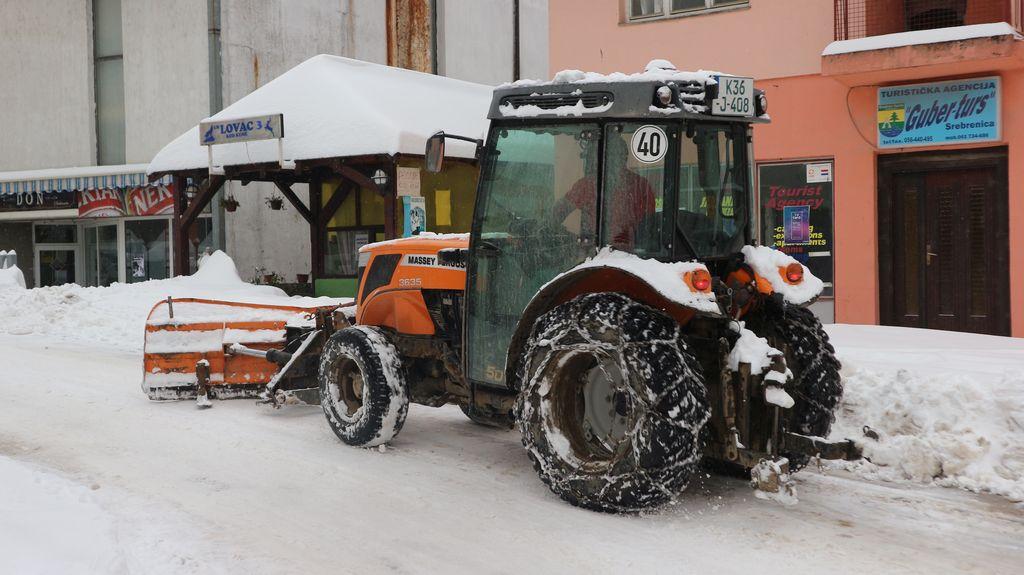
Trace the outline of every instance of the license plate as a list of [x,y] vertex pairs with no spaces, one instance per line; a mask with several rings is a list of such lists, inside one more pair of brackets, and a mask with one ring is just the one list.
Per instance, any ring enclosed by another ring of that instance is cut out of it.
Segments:
[[724,76],[717,76],[718,88],[718,97],[712,101],[712,114],[722,116],[754,116],[754,82],[752,78],[747,78]]

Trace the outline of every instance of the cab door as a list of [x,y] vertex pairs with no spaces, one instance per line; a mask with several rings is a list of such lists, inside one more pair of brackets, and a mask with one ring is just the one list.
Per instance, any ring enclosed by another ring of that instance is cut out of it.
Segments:
[[556,124],[493,128],[482,173],[477,209],[471,240],[466,296],[466,368],[468,377],[473,383],[493,386],[505,386],[505,361],[509,344],[522,313],[538,289],[559,274],[582,262],[596,252],[598,166],[601,132],[597,124]]

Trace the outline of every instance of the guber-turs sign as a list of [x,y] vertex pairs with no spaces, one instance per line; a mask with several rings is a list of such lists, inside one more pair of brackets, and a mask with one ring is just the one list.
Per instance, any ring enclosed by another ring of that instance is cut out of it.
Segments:
[[283,114],[271,114],[255,117],[206,121],[200,122],[200,143],[205,146],[219,144],[257,140],[274,139],[283,138],[284,134]]
[[878,89],[877,124],[879,148],[885,148],[957,144],[1000,140],[1000,77],[983,77],[922,84],[883,87]]

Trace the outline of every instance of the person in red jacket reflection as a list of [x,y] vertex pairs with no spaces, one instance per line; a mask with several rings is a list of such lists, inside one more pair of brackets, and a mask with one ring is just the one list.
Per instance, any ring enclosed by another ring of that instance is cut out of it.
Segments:
[[[638,230],[648,216],[654,213],[656,208],[656,198],[655,193],[648,181],[622,164],[617,172],[606,185],[607,202],[605,209],[611,212],[603,215],[608,223],[606,236],[613,247],[625,250],[633,250]],[[576,182],[554,208],[554,221],[561,222],[575,209],[581,210],[584,215],[584,221],[594,222],[596,206],[596,177],[586,176]]]

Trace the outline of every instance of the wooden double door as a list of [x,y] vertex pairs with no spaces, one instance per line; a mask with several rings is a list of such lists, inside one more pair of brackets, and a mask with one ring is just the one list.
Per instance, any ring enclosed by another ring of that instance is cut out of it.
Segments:
[[1009,301],[1007,172],[1005,147],[990,150],[949,153],[905,154],[879,157],[879,241],[881,318],[882,324],[1000,335],[1010,335]]

